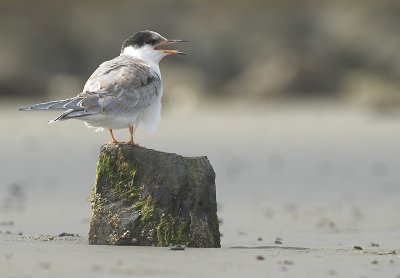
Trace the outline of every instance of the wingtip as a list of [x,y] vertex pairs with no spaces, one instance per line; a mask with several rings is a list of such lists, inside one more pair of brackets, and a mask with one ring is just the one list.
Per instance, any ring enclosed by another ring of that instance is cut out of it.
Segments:
[[23,107],[17,109],[20,111],[31,111],[32,110],[30,106],[26,107]]
[[58,122],[60,120],[55,119],[57,120],[50,120],[49,119],[48,124],[53,124]]

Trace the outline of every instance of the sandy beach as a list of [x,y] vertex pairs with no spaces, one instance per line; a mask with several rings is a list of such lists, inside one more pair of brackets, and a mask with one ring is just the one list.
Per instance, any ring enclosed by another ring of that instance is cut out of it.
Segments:
[[[21,113],[15,110],[26,103],[1,103],[0,122],[2,126],[0,204],[0,277],[118,277],[123,276],[148,277],[400,277],[400,235],[399,202],[400,128],[397,117],[377,117],[372,113],[344,106],[321,104],[310,106],[269,107],[265,106],[229,107],[222,110],[217,106],[204,105],[192,111],[174,111],[166,108],[157,134],[136,133],[138,142],[145,147],[190,156],[207,155],[217,174],[217,195],[222,249],[187,249],[183,251],[172,251],[167,248],[137,247],[89,246],[87,240],[91,210],[87,200],[94,181],[97,157],[101,145],[109,139],[105,132],[98,134],[85,128],[82,122],[71,121],[54,125],[46,124],[56,113]],[[127,140],[128,131],[118,131],[117,136]],[[74,236],[57,236],[69,232]]]

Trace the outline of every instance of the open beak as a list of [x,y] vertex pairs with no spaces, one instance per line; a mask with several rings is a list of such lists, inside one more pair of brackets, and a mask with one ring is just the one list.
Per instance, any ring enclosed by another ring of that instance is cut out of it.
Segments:
[[155,48],[155,50],[158,50],[169,55],[171,54],[188,55],[187,53],[182,52],[178,50],[162,49],[159,48],[159,47],[179,42],[190,42],[186,40],[168,40],[163,42],[162,42],[158,44]]

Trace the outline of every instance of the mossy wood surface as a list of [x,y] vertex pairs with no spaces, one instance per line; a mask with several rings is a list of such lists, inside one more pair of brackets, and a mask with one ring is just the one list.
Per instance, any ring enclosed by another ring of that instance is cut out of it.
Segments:
[[214,170],[206,157],[183,157],[176,154],[165,153],[136,146],[124,145],[111,145],[107,144],[102,146],[99,156],[96,179],[91,197],[92,217],[90,225],[89,244],[160,246],[167,246],[171,244],[183,244],[190,247],[220,247],[220,237],[216,203],[215,176]]

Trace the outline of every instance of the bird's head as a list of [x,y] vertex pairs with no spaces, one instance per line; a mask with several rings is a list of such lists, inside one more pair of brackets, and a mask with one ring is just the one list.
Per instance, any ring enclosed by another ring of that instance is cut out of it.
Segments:
[[184,40],[169,40],[154,31],[150,31],[146,30],[135,33],[130,37],[123,42],[121,50],[121,55],[128,55],[140,58],[149,61],[158,63],[162,58],[168,55],[176,54],[183,55],[187,55],[187,54],[178,50],[164,49],[165,46],[173,43],[182,42],[188,42]]

